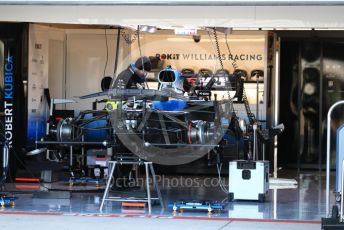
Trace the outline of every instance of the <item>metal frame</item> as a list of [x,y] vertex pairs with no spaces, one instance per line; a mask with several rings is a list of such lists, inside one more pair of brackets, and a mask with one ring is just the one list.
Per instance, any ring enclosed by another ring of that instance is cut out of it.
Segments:
[[[156,181],[156,177],[152,162],[145,162],[138,160],[126,160],[122,161],[109,161],[109,162],[108,166],[110,170],[107,181],[105,190],[102,199],[99,211],[102,212],[105,200],[106,201],[115,201],[120,202],[124,201],[135,202],[144,202],[148,203],[148,213],[151,214],[151,201],[154,200],[159,200],[160,204],[160,205],[164,210],[164,206],[162,196],[158,185]],[[147,198],[140,199],[136,198],[131,198],[125,199],[118,197],[110,197],[109,195],[109,191],[111,182],[111,178],[112,178],[117,164],[126,165],[136,165],[140,166],[144,164],[145,168],[146,178],[146,184]],[[151,196],[149,180],[149,170],[152,176],[153,184],[158,196],[157,198],[152,198]]]
[[[274,119],[274,126],[277,126],[279,123],[279,106],[280,100],[279,96],[280,88],[280,41],[278,37],[275,41],[276,45],[277,46],[275,52],[274,50],[275,65],[274,86],[275,90],[274,95],[275,93],[274,106],[274,111],[273,109],[274,116],[273,121]],[[274,161],[273,162],[273,177],[276,178],[278,177],[278,138],[276,135],[273,142],[274,144],[273,157]]]
[[[330,147],[331,127],[331,116],[334,109],[335,108],[340,105],[342,105],[344,104],[344,100],[341,100],[332,105],[329,110],[327,116],[327,150],[326,155],[327,153],[326,164],[326,216],[329,217],[330,215],[330,157],[331,153],[330,151],[331,145]],[[343,194],[343,190],[341,193]],[[342,212],[341,215],[343,214]]]
[[7,170],[9,162],[9,150],[7,141],[5,140],[6,141],[2,142],[3,146],[2,151],[2,170],[3,168],[2,177],[2,181],[5,182],[7,178]]
[[340,221],[343,222],[343,212],[344,206],[343,208],[344,204],[343,206],[344,198],[343,188],[344,182],[344,159],[342,162],[342,171],[341,184],[342,182],[341,187],[341,199],[340,214]]

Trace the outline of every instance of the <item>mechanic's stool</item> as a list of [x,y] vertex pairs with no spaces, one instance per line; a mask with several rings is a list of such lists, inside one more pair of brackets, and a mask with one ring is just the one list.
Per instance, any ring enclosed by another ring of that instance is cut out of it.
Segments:
[[[100,207],[100,212],[102,212],[103,206],[105,201],[129,202],[146,202],[148,205],[148,211],[150,215],[151,213],[151,206],[152,200],[159,200],[160,204],[161,207],[164,208],[164,206],[160,190],[158,185],[156,181],[156,177],[152,162],[134,161],[109,161],[109,173],[107,181],[106,186],[102,199]],[[111,177],[112,179],[116,166],[116,164],[127,165],[137,165],[139,166],[144,164],[145,168],[146,176],[146,184],[147,198],[133,198],[133,197],[125,199],[126,198],[113,197],[109,197],[109,192],[111,181]],[[158,196],[157,198],[153,198],[151,197],[149,180],[149,170],[152,176],[153,184]]]

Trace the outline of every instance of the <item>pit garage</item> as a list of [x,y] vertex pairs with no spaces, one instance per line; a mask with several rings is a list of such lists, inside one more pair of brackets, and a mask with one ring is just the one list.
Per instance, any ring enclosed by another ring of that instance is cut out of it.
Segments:
[[[226,229],[231,227],[257,229],[264,227],[280,229],[342,229],[343,203],[342,195],[343,129],[343,47],[344,35],[341,21],[343,2],[287,1],[218,1],[213,3],[201,1],[169,2],[142,1],[136,2],[96,1],[0,1],[0,42],[1,134],[2,152],[0,218],[29,218],[38,229],[41,223],[57,223],[61,217],[76,227],[85,220],[85,229],[112,225],[130,229],[140,226],[159,229],[165,226],[183,226]],[[3,220],[6,229],[18,229],[21,222]],[[102,223],[97,222],[106,217],[112,217]]]

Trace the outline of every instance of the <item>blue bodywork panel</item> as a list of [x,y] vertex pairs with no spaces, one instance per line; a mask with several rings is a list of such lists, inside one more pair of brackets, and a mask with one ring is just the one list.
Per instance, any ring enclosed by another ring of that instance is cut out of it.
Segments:
[[170,101],[163,102],[157,101],[153,101],[152,105],[152,109],[154,110],[169,111],[183,111],[187,106],[187,105],[186,101],[180,100],[168,100]]

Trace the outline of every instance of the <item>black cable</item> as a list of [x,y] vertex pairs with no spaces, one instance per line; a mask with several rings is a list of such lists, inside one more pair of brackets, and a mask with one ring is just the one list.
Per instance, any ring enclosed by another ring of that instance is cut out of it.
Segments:
[[216,29],[214,26],[213,31],[213,32],[215,40],[217,52],[221,67],[221,70],[224,70],[224,67],[223,62],[221,56],[221,54],[219,46],[218,38]]
[[[221,54],[219,46],[218,38],[216,30],[216,27],[213,27],[213,32],[215,40],[217,52],[218,58],[220,62],[221,66],[221,69],[223,72],[224,68],[222,60],[221,55]],[[229,102],[231,109],[232,114],[235,114],[233,102],[232,97],[231,98],[229,90],[229,86],[227,83],[226,86],[227,94]],[[211,39],[209,31],[208,34]],[[218,79],[219,81],[219,76]]]
[[[146,75],[144,67],[144,62],[142,54],[140,39],[140,25],[138,25],[137,32],[137,38],[139,51],[141,60],[143,74]],[[147,81],[146,76],[144,76],[144,83],[146,84],[147,88],[148,90],[149,88]]]
[[119,50],[121,34],[121,29],[120,27],[116,30],[118,30],[117,37],[116,45],[115,60],[113,74],[114,76],[112,77],[116,78],[116,76],[115,76],[117,71],[118,63]]
[[225,33],[225,40],[228,51],[230,57],[232,57],[232,65],[235,72],[238,68],[238,65],[235,59],[233,59],[233,56],[229,46],[227,37],[227,33]]
[[[255,116],[251,111],[250,107],[246,93],[245,88],[243,84],[240,84],[242,88],[243,97],[242,97],[245,107],[245,108],[249,122],[252,124],[256,122],[256,120]],[[229,55],[232,57],[232,65],[234,69],[234,71],[238,69],[238,65],[235,59],[233,59],[233,55],[232,54],[229,46],[227,37],[227,33],[225,33],[225,40]],[[242,81],[242,79],[237,79],[240,81]]]
[[229,194],[229,192],[224,184],[222,180],[221,173],[222,167],[222,163],[217,163],[216,165],[217,167],[218,179],[221,190],[226,194]]
[[108,62],[108,52],[109,54],[108,49],[108,42],[106,28],[105,30],[105,38],[106,52],[106,60],[103,73],[103,77],[105,77],[105,74]]

